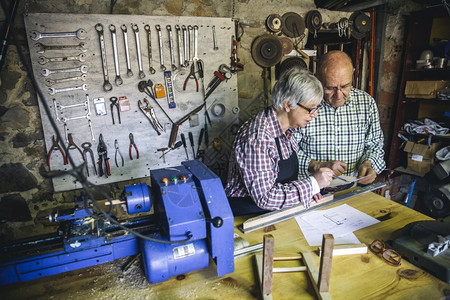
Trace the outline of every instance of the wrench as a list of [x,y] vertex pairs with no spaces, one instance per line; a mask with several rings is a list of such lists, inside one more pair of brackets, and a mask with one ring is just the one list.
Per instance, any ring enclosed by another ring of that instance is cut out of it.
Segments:
[[39,64],[43,65],[49,62],[57,62],[74,61],[85,62],[85,59],[86,55],[82,53],[80,55],[76,56],[57,57],[48,58],[44,56],[40,56],[39,59]]
[[53,98],[52,101],[53,101],[53,105],[56,117],[56,120],[59,121],[60,121],[60,119],[58,113],[57,106],[58,106],[55,98]]
[[181,29],[179,25],[175,25],[175,28],[177,32],[177,38],[178,48],[179,60],[180,68],[183,67],[184,67],[184,60],[182,48],[181,31]]
[[216,35],[215,25],[212,26],[213,42],[213,50],[218,50],[219,48],[217,44]]
[[164,71],[166,70],[166,66],[165,68],[164,64],[163,45],[162,38],[161,28],[160,25],[155,25],[155,29],[157,30],[158,34],[159,48],[160,64],[160,68]]
[[100,22],[95,25],[95,28],[98,34],[99,38],[100,47],[102,60],[103,71],[104,81],[103,88],[105,92],[111,91],[112,90],[112,86],[109,80],[107,65],[106,53],[105,42],[103,32],[103,26]]
[[56,94],[57,93],[70,91],[77,90],[82,90],[86,91],[87,89],[87,84],[82,84],[82,85],[74,87],[60,88],[62,89],[49,88],[49,94],[52,95]]
[[194,31],[194,55],[193,60],[196,61],[199,59],[198,56],[197,50],[198,46],[198,26],[196,25],[193,27]]
[[87,32],[83,29],[81,28],[76,31],[72,32],[64,32],[46,33],[42,33],[38,31],[35,30],[31,31],[31,35],[30,38],[35,41],[37,41],[44,38],[60,38],[71,37],[75,37],[80,40],[87,38],[83,35]]
[[130,60],[128,43],[127,34],[127,28],[125,24],[122,24],[121,27],[123,34],[125,50],[126,57],[127,71],[127,75],[128,77],[132,77],[133,75],[133,73],[131,69],[131,64]]
[[113,52],[115,71],[116,76],[115,79],[115,84],[118,86],[120,86],[123,82],[122,78],[120,76],[120,71],[118,55],[118,51],[116,35],[116,29],[115,25],[111,24],[110,24],[109,28],[111,33],[112,39],[113,48]]
[[188,43],[187,30],[185,25],[182,25],[183,36],[184,54],[184,65],[186,68],[189,64],[188,51]]
[[137,24],[132,24],[132,28],[134,32],[136,44],[137,56],[139,72],[138,77],[141,79],[145,78],[145,73],[143,72],[143,68],[141,52],[140,46],[139,31]]
[[147,33],[148,53],[149,63],[149,70],[151,74],[155,74],[156,72],[156,71],[153,67],[152,59],[152,55],[151,38],[151,32],[150,27],[147,23],[144,27]]
[[168,32],[169,36],[169,47],[170,53],[171,65],[172,71],[175,71],[177,68],[175,64],[174,51],[173,36],[172,32],[171,25],[167,25],[166,28]]
[[50,75],[50,74],[59,73],[78,72],[80,72],[84,74],[87,73],[88,67],[85,65],[81,65],[81,66],[76,68],[58,69],[48,70],[50,69],[43,69],[42,71],[42,75],[46,77]]
[[191,56],[191,51],[192,45],[191,47],[192,36],[193,26],[189,25],[188,24],[187,30],[188,28],[188,59],[189,63],[192,61]]
[[70,77],[66,78],[56,79],[51,79],[47,78],[45,81],[46,85],[49,87],[53,86],[55,84],[66,82],[79,80],[84,81],[88,80],[87,79],[87,75],[86,74],[82,74],[81,76]]
[[87,50],[85,47],[85,43],[83,42],[80,43],[75,45],[47,45],[39,42],[34,45],[38,50],[37,53],[44,53],[45,51],[58,50],[79,50],[82,52],[86,52]]

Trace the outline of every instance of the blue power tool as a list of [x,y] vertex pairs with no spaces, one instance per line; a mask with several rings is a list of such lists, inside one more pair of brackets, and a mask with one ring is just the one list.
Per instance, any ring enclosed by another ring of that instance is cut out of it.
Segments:
[[[120,258],[141,253],[146,276],[150,284],[165,281],[174,276],[208,267],[210,255],[216,263],[218,277],[234,272],[234,219],[220,180],[215,174],[199,161],[184,161],[181,166],[151,171],[151,188],[145,183],[126,186],[119,202],[126,205],[129,218],[121,221],[96,213],[91,202],[83,200],[76,203],[75,208],[52,215],[51,219],[61,223],[56,233],[0,245],[0,285],[26,281],[113,261]],[[148,213],[138,217],[130,217],[137,213]],[[153,207],[154,214],[149,213]]]

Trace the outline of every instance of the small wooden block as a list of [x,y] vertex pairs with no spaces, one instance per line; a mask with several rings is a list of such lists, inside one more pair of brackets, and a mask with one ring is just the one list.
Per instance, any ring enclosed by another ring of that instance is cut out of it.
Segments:
[[264,236],[263,245],[264,243],[263,253],[262,288],[262,294],[264,295],[271,294],[272,290],[273,274],[273,268],[274,246],[274,236],[268,234]]
[[328,292],[329,288],[329,282],[331,274],[332,257],[333,255],[334,239],[333,235],[329,234],[324,234],[322,244],[322,253],[320,263],[319,275],[318,284],[318,288],[319,292]]

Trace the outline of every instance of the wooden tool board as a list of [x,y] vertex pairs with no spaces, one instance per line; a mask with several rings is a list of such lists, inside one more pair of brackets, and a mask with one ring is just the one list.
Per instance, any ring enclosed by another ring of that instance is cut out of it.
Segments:
[[[81,148],[82,143],[91,142],[96,163],[98,159],[97,149],[100,132],[107,146],[111,174],[108,178],[94,175],[90,156],[86,157],[90,172],[89,181],[95,184],[103,184],[146,177],[150,176],[150,170],[180,165],[187,158],[183,147],[171,151],[165,155],[165,164],[161,158],[162,152],[156,150],[168,146],[171,129],[171,123],[152,98],[138,90],[138,83],[143,80],[150,80],[155,84],[159,83],[165,85],[164,74],[160,67],[159,40],[155,26],[160,24],[162,37],[164,64],[172,74],[173,91],[175,96],[176,108],[168,108],[168,101],[165,97],[157,100],[170,117],[175,122],[203,103],[202,83],[199,78],[199,93],[193,79],[189,79],[186,90],[182,89],[191,67],[181,68],[179,60],[177,35],[175,25],[198,25],[198,58],[204,62],[204,89],[209,84],[221,64],[230,65],[232,38],[235,32],[234,25],[231,19],[222,18],[120,15],[30,14],[24,17],[33,72],[45,99],[41,99],[50,110],[51,115],[46,114],[39,100],[39,104],[47,154],[52,146],[52,136],[56,134],[49,121],[49,117],[56,120],[56,111],[60,120],[56,124],[63,137],[71,133],[75,144]],[[225,149],[230,149],[234,137],[233,133],[239,121],[239,113],[237,91],[237,79],[235,73],[229,80],[223,81],[207,100],[206,105],[213,125],[208,127],[210,149],[214,138],[220,138]],[[60,88],[87,85],[87,90],[76,90],[50,95],[46,80],[78,76],[82,73],[66,73],[43,76],[44,69],[50,70],[68,68],[77,68],[82,65],[87,66],[86,81],[80,80],[56,84],[51,87]],[[194,137],[194,148],[197,153],[199,133],[205,122],[204,108],[198,114],[197,126],[195,120],[188,120],[180,126],[177,142],[182,132],[186,136],[189,159],[194,159],[188,138],[188,132],[192,132]],[[104,78],[99,38],[95,26],[98,22],[103,25],[107,67],[109,80],[113,87],[111,91],[105,92],[103,88]],[[148,99],[165,131],[158,135],[143,112],[138,108],[138,100]],[[81,28],[85,30],[85,39],[80,40],[75,37],[31,39],[33,29],[42,33],[73,32]],[[130,105],[130,110],[121,112],[121,124],[118,124],[117,110],[114,108],[115,125],[112,121],[109,98],[126,96]],[[62,177],[52,178],[55,192],[81,188],[81,184],[71,176],[67,175]],[[116,75],[110,24],[115,25],[120,73],[123,83],[118,86],[114,83]],[[78,50],[49,50],[39,53],[37,43],[48,45],[72,45],[84,43],[85,53]],[[131,24],[137,24],[139,31],[139,38],[143,70],[146,78],[138,78],[139,68],[137,56],[137,45]],[[68,170],[70,165],[64,165],[62,155],[54,149],[50,163],[50,170]],[[51,62],[41,64],[43,58],[72,56],[85,54],[85,62],[75,61]],[[122,23],[126,25],[130,62],[133,76],[127,77],[124,37],[121,28]],[[173,34],[174,54],[177,70],[171,71],[171,57],[169,49],[169,35],[165,25],[171,25]],[[156,73],[150,75],[147,34],[143,27],[148,24],[151,30],[152,63]],[[129,133],[133,133],[140,156],[137,160],[134,148],[132,161],[129,155]],[[94,105],[94,99],[104,98],[106,115],[97,115]],[[114,141],[117,139],[124,162],[123,168],[118,157],[119,167],[116,167]],[[87,118],[66,121],[66,127],[60,119],[86,115],[90,111],[92,132]],[[69,151],[77,165],[82,163],[82,155],[76,149]],[[86,102],[87,94],[89,98],[89,108],[82,104],[78,107],[59,109],[60,105],[67,106]],[[213,48],[213,25],[218,49]],[[200,149],[206,149],[204,140]],[[190,49],[193,53],[193,40]]]

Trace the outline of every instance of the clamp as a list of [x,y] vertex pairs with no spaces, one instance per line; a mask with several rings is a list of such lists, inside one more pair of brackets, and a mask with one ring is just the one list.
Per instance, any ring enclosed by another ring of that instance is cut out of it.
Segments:
[[49,167],[50,165],[50,161],[51,155],[54,149],[55,150],[59,150],[61,153],[63,157],[63,159],[64,165],[68,164],[67,158],[59,144],[57,138],[56,140],[55,136],[52,136],[52,141],[53,143],[48,154],[47,159],[47,163]]
[[119,149],[119,146],[117,138],[114,143],[115,147],[115,163],[118,168],[119,166],[117,160],[117,156],[119,153],[121,160],[122,163],[121,164],[123,168],[124,164],[124,160],[122,155]]
[[[106,178],[107,177],[111,175],[110,170],[109,159],[107,156],[107,148],[105,143],[104,142],[102,134],[100,134],[99,139],[99,143],[97,148],[99,159],[98,158],[99,171],[99,175],[101,178],[104,174]],[[103,170],[103,162],[105,165],[105,170]]]
[[69,133],[68,136],[68,145],[66,149],[67,150],[66,155],[67,159],[69,155],[69,150],[77,149],[80,153],[84,161],[85,159],[83,153],[79,147],[74,143],[73,138],[71,133]]
[[96,169],[94,157],[93,152],[91,148],[92,144],[90,142],[86,142],[81,145],[81,146],[83,149],[83,157],[86,163],[86,166],[87,176],[89,176],[89,171],[88,167],[87,154],[88,152],[90,154],[92,163],[94,170],[95,175],[97,175],[97,169]]
[[153,127],[159,136],[161,134],[160,130],[165,131],[163,126],[160,123],[156,117],[154,109],[149,103],[149,101],[145,98],[144,97],[144,101],[146,105],[144,108],[144,106],[141,101],[141,100],[138,101],[138,105],[142,112],[146,115],[150,122]]
[[134,137],[132,133],[130,133],[129,136],[130,141],[129,150],[129,156],[131,160],[133,160],[132,151],[133,146],[134,146],[136,153],[136,159],[139,159],[139,152],[137,147],[135,143],[134,142]]
[[183,90],[186,90],[187,82],[188,84],[189,79],[194,79],[196,84],[196,92],[200,91],[199,90],[199,87],[198,80],[195,74],[195,66],[194,62],[191,66],[190,71],[187,78],[186,78],[184,83]]
[[119,124],[121,124],[120,110],[119,105],[118,98],[116,97],[111,97],[110,100],[111,102],[110,107],[111,111],[112,123],[115,124],[114,115],[113,111],[114,111],[113,107],[115,106],[116,107],[118,116]]

